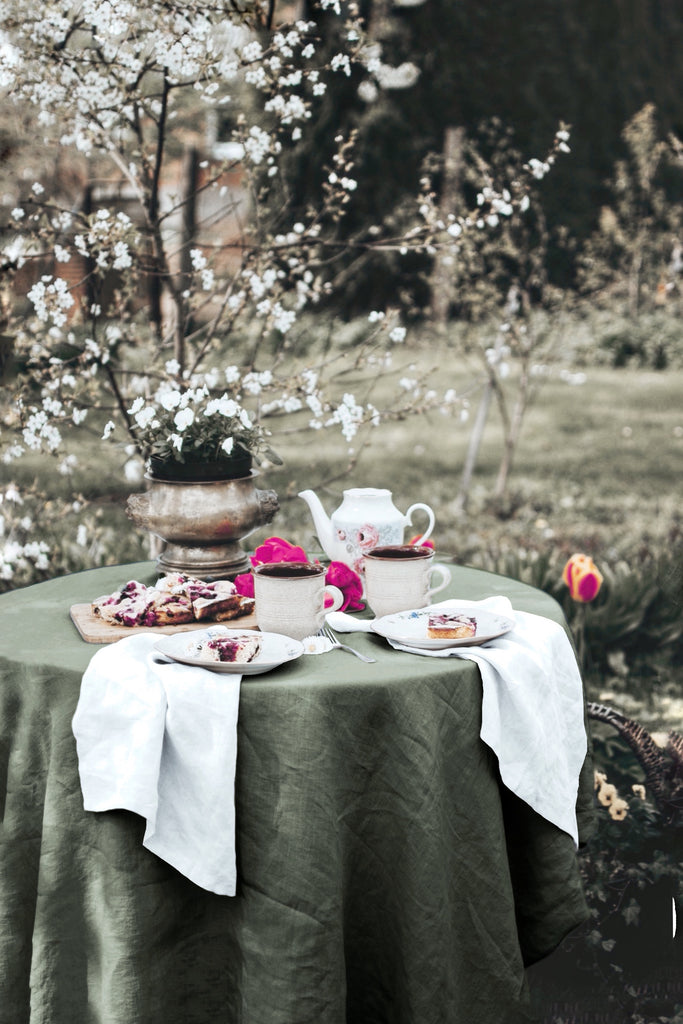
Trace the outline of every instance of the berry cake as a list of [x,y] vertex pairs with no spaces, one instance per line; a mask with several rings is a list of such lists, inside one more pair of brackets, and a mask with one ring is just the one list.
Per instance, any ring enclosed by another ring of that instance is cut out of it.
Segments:
[[475,618],[461,613],[435,612],[429,614],[427,636],[431,639],[462,639],[471,637],[476,634],[477,624]]
[[259,636],[252,633],[245,633],[222,636],[211,636],[200,641],[193,641],[188,645],[186,653],[192,657],[204,662],[235,663],[245,664],[254,660],[260,652],[261,646],[261,640]]
[[233,583],[226,581],[217,581],[209,583],[180,574],[171,574],[161,579],[153,588],[134,580],[127,582],[119,591],[95,599],[91,606],[94,615],[113,625],[152,627],[190,623],[197,621],[221,621],[248,615],[254,610],[254,599],[239,595]]

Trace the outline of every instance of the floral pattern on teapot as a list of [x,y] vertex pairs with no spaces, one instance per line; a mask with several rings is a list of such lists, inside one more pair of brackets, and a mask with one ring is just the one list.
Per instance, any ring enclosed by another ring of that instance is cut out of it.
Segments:
[[338,541],[344,545],[346,555],[344,559],[357,573],[362,573],[364,568],[364,556],[375,547],[388,544],[400,544],[403,540],[403,528],[390,525],[379,528],[370,523],[364,523],[359,528],[356,524],[340,525],[335,525],[335,532]]

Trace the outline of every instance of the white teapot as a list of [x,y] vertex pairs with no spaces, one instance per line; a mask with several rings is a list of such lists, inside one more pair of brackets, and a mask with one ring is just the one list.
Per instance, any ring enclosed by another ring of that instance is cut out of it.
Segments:
[[433,509],[423,503],[412,504],[404,516],[393,504],[391,491],[386,489],[366,488],[354,488],[343,491],[343,502],[329,518],[317,496],[312,490],[299,491],[299,496],[307,503],[312,514],[317,535],[323,550],[330,560],[344,562],[357,572],[362,573],[365,553],[379,545],[404,544],[404,528],[411,524],[411,515],[417,510],[423,510],[428,515],[428,527],[416,543],[422,543],[431,535],[435,520]]

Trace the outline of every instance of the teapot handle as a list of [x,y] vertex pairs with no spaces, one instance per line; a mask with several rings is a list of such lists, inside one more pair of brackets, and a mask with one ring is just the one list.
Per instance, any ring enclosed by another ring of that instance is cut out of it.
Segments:
[[411,505],[406,514],[407,522],[412,525],[411,515],[416,510],[423,510],[427,512],[429,519],[428,526],[426,530],[415,542],[416,545],[422,544],[431,535],[435,522],[435,518],[434,513],[430,506],[423,503],[416,503]]

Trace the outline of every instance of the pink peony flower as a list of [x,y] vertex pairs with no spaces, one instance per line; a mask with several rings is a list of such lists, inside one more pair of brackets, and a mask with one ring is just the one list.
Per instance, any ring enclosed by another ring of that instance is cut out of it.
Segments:
[[253,598],[254,596],[254,583],[253,574],[249,572],[236,576],[233,582],[238,593],[243,596]]
[[423,541],[420,535],[416,535],[410,539],[409,543],[412,545],[426,546],[435,549],[435,545],[433,541],[429,538]]
[[250,560],[254,566],[267,563],[289,561],[308,561],[308,557],[302,548],[293,545],[280,537],[271,537],[256,549]]
[[362,583],[359,575],[343,562],[332,561],[327,570],[325,580],[326,584],[334,586],[341,590],[344,595],[344,601],[340,610],[345,611],[352,611],[361,610],[365,607],[361,600],[362,594]]

